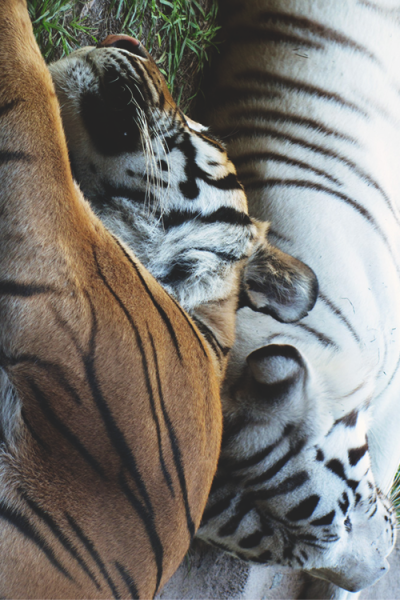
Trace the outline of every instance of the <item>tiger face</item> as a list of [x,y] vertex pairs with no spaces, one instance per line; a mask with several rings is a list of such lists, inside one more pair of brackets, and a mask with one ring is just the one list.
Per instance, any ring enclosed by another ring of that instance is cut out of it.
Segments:
[[[126,36],[111,36],[98,48],[84,48],[52,66],[51,71],[61,106],[73,172],[86,196],[108,227],[132,248],[139,258],[168,291],[172,293],[186,310],[212,298],[224,298],[232,285],[238,263],[250,253],[257,229],[247,215],[246,197],[223,147],[204,133],[204,128],[184,116],[173,101],[163,78],[151,56],[140,43]],[[218,254],[218,236],[224,237],[224,249]]]
[[[279,343],[278,335],[269,344],[249,353],[247,349],[255,340],[248,337],[250,319],[253,331],[266,331],[260,325],[264,317],[256,315],[245,309],[238,319],[238,334],[226,375],[223,397],[224,431],[220,461],[198,537],[244,560],[257,564],[278,565],[305,570],[352,592],[358,591],[380,578],[389,568],[386,558],[394,546],[396,530],[396,514],[390,501],[377,486],[371,467],[367,435],[369,420],[367,410],[355,410],[341,418],[334,418],[313,402],[319,389],[308,363],[293,346]],[[310,398],[308,406],[303,398]]]
[[208,134],[206,128],[183,115],[173,100],[162,76],[150,55],[137,40],[126,36],[109,36],[100,46],[81,49],[50,67],[60,104],[73,172],[86,196],[107,227],[129,246],[157,280],[172,294],[194,319],[216,354],[224,360],[234,341],[235,314],[240,293],[241,303],[266,312],[283,321],[295,320],[310,310],[316,300],[317,286],[315,275],[306,265],[271,246],[266,239],[269,225],[248,217],[246,196],[222,144]]

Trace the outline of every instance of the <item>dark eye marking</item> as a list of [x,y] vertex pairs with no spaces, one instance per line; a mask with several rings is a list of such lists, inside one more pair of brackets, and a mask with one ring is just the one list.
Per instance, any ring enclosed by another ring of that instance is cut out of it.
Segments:
[[251,548],[255,547],[259,545],[263,537],[263,535],[262,531],[257,531],[243,538],[239,541],[239,546],[242,548]]
[[317,495],[312,495],[301,502],[295,507],[286,514],[286,518],[291,521],[296,521],[303,520],[308,518],[312,515],[320,500],[320,497]]

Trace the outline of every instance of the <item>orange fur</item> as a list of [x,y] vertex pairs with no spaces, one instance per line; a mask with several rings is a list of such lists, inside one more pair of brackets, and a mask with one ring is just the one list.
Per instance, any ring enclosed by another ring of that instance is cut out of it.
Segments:
[[[150,598],[178,567],[190,543],[188,516],[184,501],[186,484],[189,510],[196,530],[199,524],[217,462],[221,432],[221,414],[218,386],[210,354],[188,318],[145,270],[104,228],[73,183],[54,88],[33,36],[24,0],[2,0],[0,7],[0,246],[0,364],[18,398],[13,435],[4,435],[0,465],[0,596],[16,598],[103,598],[134,595],[129,573],[141,598]],[[186,480],[184,485],[174,445],[175,434]],[[159,458],[161,446],[164,472]]]

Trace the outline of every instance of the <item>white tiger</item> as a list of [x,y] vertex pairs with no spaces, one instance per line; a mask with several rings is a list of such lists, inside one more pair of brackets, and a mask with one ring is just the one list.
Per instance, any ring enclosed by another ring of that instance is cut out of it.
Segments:
[[237,339],[227,372],[224,401],[225,433],[220,464],[199,534],[201,538],[246,560],[304,569],[326,582],[313,581],[304,593],[308,597],[340,598],[373,584],[388,568],[386,558],[394,544],[396,518],[388,496],[400,459],[400,68],[400,5],[399,1],[338,0],[334,2],[311,0],[238,0],[223,3],[223,43],[213,79],[214,89],[209,101],[209,123],[225,142],[247,193],[250,215],[271,221],[271,239],[279,247],[310,265],[318,277],[320,289],[315,309],[298,323],[282,324],[245,306],[238,312]]

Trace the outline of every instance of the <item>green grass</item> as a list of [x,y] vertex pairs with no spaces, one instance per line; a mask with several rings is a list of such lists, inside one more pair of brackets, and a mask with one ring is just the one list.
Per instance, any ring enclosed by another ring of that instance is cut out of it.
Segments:
[[[45,59],[49,62],[67,54],[81,45],[96,43],[97,39],[102,39],[109,33],[124,33],[140,39],[151,53],[165,77],[175,100],[186,112],[200,90],[204,68],[209,59],[209,54],[216,46],[215,37],[219,28],[217,24],[217,0],[105,0],[100,19],[92,17],[86,3],[80,0],[28,0],[28,6],[33,25],[34,33]],[[82,9],[85,9],[85,17],[81,18]]]
[[392,493],[391,495],[394,506],[396,510],[397,515],[397,519],[400,525],[400,467],[399,469],[392,487]]
[[[156,61],[167,80],[170,90],[178,104],[181,102],[184,88],[182,81],[185,76],[201,75],[208,60],[208,54],[210,50],[216,47],[215,38],[219,28],[216,23],[217,11],[217,3],[213,2],[208,11],[204,10],[200,3],[196,0],[138,0],[132,4],[126,0],[113,0],[111,6],[116,8],[116,18],[122,20],[122,30],[142,40],[147,48],[155,55]],[[200,83],[199,81],[193,95],[198,94]],[[193,98],[189,97],[185,101],[189,103]]]
[[28,0],[28,8],[36,40],[46,61],[50,62],[56,58],[59,58],[69,53],[79,45],[78,36],[81,32],[90,35],[90,27],[85,23],[85,19],[79,19],[76,14],[77,2],[68,0]]

